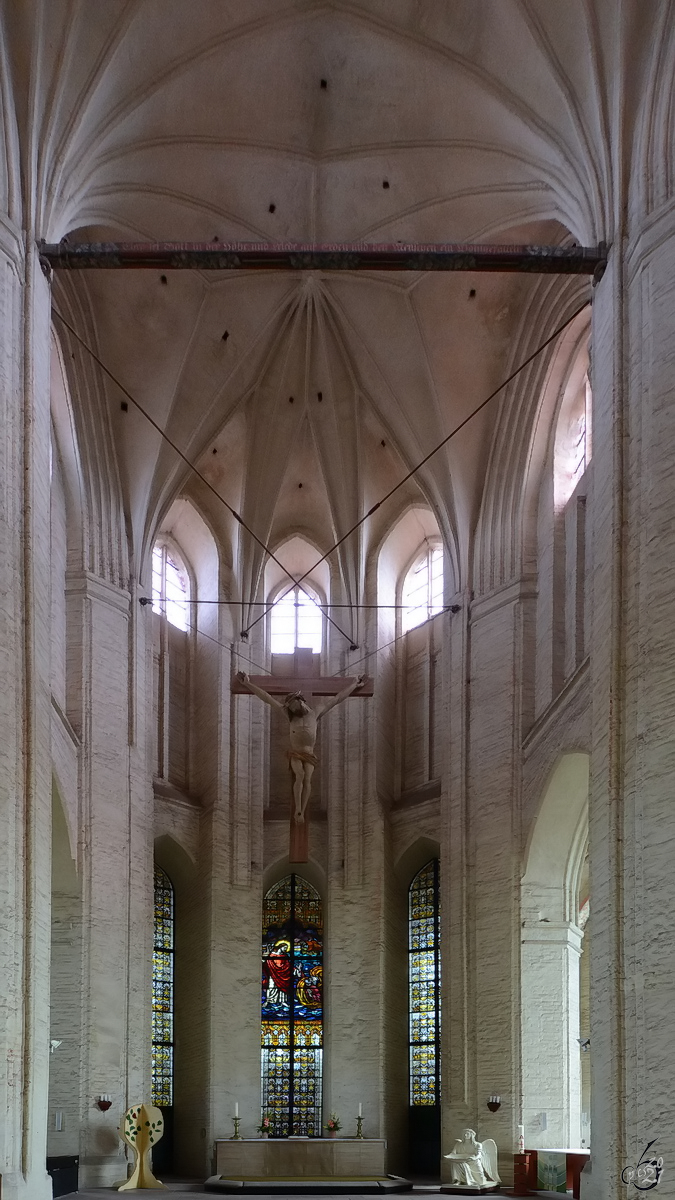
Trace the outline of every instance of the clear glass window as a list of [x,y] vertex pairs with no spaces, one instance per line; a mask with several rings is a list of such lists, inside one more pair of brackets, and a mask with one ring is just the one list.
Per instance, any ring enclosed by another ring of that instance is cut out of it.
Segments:
[[296,648],[309,648],[315,653],[321,653],[323,636],[323,613],[319,605],[319,599],[312,590],[295,587],[284,595],[283,591],[273,605],[270,617],[271,653],[276,654],[292,654]]
[[570,425],[569,436],[570,458],[570,470],[572,485],[572,491],[585,471],[591,457],[592,448],[591,443],[591,415],[592,399],[589,381],[586,376]]
[[441,612],[443,608],[444,579],[443,574],[443,547],[437,544],[429,546],[408,571],[403,584],[401,600],[402,604],[402,631],[406,632]]
[[556,428],[554,460],[554,497],[557,510],[564,507],[587,469],[592,457],[592,393],[588,378],[586,374],[571,399],[565,397]]
[[152,591],[153,611],[165,616],[170,623],[184,631],[188,628],[189,593],[187,572],[178,559],[165,544],[157,543],[153,549],[152,560]]

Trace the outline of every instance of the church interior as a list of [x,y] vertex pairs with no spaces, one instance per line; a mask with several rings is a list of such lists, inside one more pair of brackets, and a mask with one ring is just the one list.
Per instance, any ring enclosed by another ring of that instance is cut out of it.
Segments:
[[[675,2],[668,0],[101,0],[0,0],[0,482],[0,814],[0,1195],[6,1200],[101,1194],[130,1177],[140,1153],[118,1131],[143,1104],[164,1130],[151,1155],[158,1180],[376,1176],[465,1191],[558,1192],[609,1200],[647,1190],[675,1198],[675,867]],[[442,270],[433,254],[465,247],[483,254]],[[358,254],[386,246],[388,264]]]

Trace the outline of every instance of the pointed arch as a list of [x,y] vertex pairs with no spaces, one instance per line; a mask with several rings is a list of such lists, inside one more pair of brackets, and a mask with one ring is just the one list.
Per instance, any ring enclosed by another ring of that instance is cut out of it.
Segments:
[[[527,844],[521,886],[521,1027],[523,1096],[522,1107],[526,1144],[533,1147],[576,1146],[581,1145],[582,1091],[580,1039],[580,960],[583,932],[579,924],[580,884],[588,838],[589,755],[574,750],[561,755],[549,777]],[[541,1112],[546,1112],[546,1124],[541,1123]]]

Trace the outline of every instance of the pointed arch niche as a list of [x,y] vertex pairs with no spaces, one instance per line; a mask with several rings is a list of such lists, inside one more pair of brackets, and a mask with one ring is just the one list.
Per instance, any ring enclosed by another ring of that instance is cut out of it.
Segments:
[[[391,1096],[387,1126],[402,1148],[399,1164],[401,1170],[417,1175],[434,1177],[438,1174],[441,1150],[440,1094],[441,1066],[441,931],[440,846],[435,837],[414,835],[412,825],[409,829],[410,843],[396,864],[397,886],[390,905],[392,924],[389,940],[398,947],[392,954],[389,1003],[396,1016],[390,1023],[390,1053],[387,1089]],[[393,995],[400,996],[400,1002],[393,1003]]]
[[[442,765],[442,618],[433,619],[442,609],[444,598],[454,590],[452,578],[447,578],[449,555],[444,554],[440,565],[444,576],[441,590],[436,586],[432,605],[430,568],[433,560],[436,580],[439,574],[438,552],[444,548],[438,524],[429,507],[412,506],[401,515],[382,543],[378,558],[377,594],[378,598],[378,645],[390,646],[378,656],[378,777],[397,801],[416,800],[426,788],[429,796],[439,794]],[[416,599],[407,594],[407,582],[420,566],[423,586]],[[419,603],[422,609],[422,620],[416,620],[404,631],[403,614]]]
[[[314,655],[323,655],[326,648],[326,617],[311,605],[307,593],[321,606],[329,602],[331,591],[330,569],[326,560],[315,567],[324,552],[302,536],[296,533],[273,550],[279,563],[268,558],[264,579],[265,599],[267,603],[274,602],[274,608],[268,613],[266,627],[266,643],[270,656],[293,655],[297,648],[311,649]],[[305,577],[306,593],[294,586],[293,580]]]
[[536,529],[536,554],[538,585],[536,630],[537,644],[535,701],[537,716],[542,712],[581,665],[587,653],[589,621],[587,580],[589,567],[588,527],[590,522],[589,468],[592,454],[592,397],[589,379],[589,333],[587,316],[561,345],[556,359],[560,373],[547,390],[555,394],[544,398],[549,424],[546,454],[539,480]]
[[[216,541],[206,521],[191,501],[182,497],[173,503],[155,536],[152,547],[152,565],[148,564],[147,579],[152,578],[152,594],[169,583],[169,563],[172,588],[152,605],[154,667],[155,721],[155,791],[202,796],[215,776],[213,760],[218,739],[216,722],[220,643],[232,633],[229,612],[219,606],[219,556]],[[185,585],[185,607],[181,610],[181,579]]]
[[165,1125],[164,1136],[153,1152],[153,1162],[158,1173],[174,1170],[187,1176],[195,1173],[200,1162],[200,1129],[205,1095],[210,1085],[209,1070],[194,1067],[210,1060],[209,1032],[194,1014],[201,1011],[207,988],[208,934],[204,927],[205,883],[201,880],[194,858],[186,847],[191,843],[185,831],[166,833],[162,828],[176,825],[169,808],[156,812],[154,848],[154,906],[152,1039],[153,1049],[153,1102],[162,1105]]
[[550,777],[530,837],[521,889],[521,1010],[523,1099],[522,1118],[528,1148],[579,1147],[582,1140],[582,1033],[588,1037],[591,1030],[582,1030],[580,958],[583,946],[583,907],[589,896],[585,863],[588,838],[588,800],[589,758],[585,752],[563,753]]
[[261,1077],[261,1111],[270,1121],[270,1133],[277,1137],[300,1136],[320,1137],[322,1129],[323,1029],[323,919],[321,898],[318,891],[302,876],[291,873],[269,888],[263,899],[262,926]]

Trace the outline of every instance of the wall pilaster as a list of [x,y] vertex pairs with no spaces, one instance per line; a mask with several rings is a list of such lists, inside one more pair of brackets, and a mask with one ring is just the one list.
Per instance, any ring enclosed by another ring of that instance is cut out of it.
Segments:
[[[85,572],[67,579],[68,601],[74,635],[69,648],[69,690],[81,740],[80,835],[79,855],[82,884],[83,982],[80,1138],[80,1180],[85,1185],[106,1186],[126,1176],[125,1151],[116,1131],[120,1115],[129,1105],[150,1097],[150,1023],[151,927],[146,915],[152,911],[152,808],[143,743],[133,743],[130,661],[130,595]],[[96,1095],[112,1094],[113,1106],[103,1114],[95,1104]]]
[[0,605],[0,825],[3,830],[0,852],[0,886],[2,917],[0,928],[0,1167],[4,1197],[40,1200],[52,1194],[45,1168],[49,1039],[50,864],[51,830],[49,576],[49,316],[50,294],[31,241],[26,253],[19,232],[4,220],[0,225],[0,483],[0,577],[3,581]]
[[675,1133],[669,1117],[675,1041],[670,916],[673,889],[672,852],[675,841],[673,717],[675,710],[675,605],[675,480],[672,449],[675,426],[673,326],[675,318],[675,240],[671,205],[630,245],[615,247],[593,305],[594,492],[592,641],[593,735],[590,805],[590,875],[594,938],[591,958],[592,1170],[582,1189],[584,1200],[616,1196],[623,1167],[636,1163],[648,1142],[656,1138],[653,1154],[663,1156],[666,1170],[659,1185],[659,1196],[675,1196],[675,1183],[666,1168],[675,1160]]

